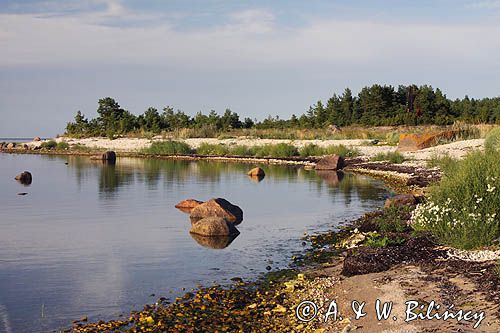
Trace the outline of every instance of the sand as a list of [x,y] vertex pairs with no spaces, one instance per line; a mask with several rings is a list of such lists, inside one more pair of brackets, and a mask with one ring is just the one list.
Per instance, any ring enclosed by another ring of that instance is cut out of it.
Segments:
[[[380,144],[376,145],[371,145],[369,140],[360,139],[342,140],[298,140],[276,139],[235,138],[231,139],[204,138],[191,138],[187,139],[176,139],[186,143],[193,148],[198,148],[202,143],[217,144],[222,144],[231,146],[235,145],[258,146],[269,144],[286,143],[294,145],[299,148],[309,144],[313,144],[323,147],[334,145],[342,145],[355,148],[360,151],[362,156],[369,158],[381,153],[393,152],[397,150],[397,146],[392,146]],[[112,140],[103,137],[79,139],[60,137],[55,139],[57,142],[64,141],[71,145],[81,145],[89,148],[114,150],[118,152],[137,152],[150,146],[152,142],[164,141],[161,137],[156,137],[152,139],[140,138],[119,138]],[[403,152],[402,154],[409,159],[409,164],[421,164],[427,160],[435,156],[449,155],[451,157],[461,159],[471,150],[483,149],[484,143],[484,139],[473,139],[469,140],[458,141],[412,152]],[[35,141],[26,143],[30,146],[39,146],[43,141],[36,142]]]

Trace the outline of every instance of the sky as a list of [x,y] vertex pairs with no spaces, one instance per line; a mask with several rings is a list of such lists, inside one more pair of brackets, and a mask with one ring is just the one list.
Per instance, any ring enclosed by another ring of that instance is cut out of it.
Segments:
[[285,118],[303,113],[318,100],[325,100],[349,86],[356,94],[362,87],[373,84],[427,84],[440,88],[451,98],[500,96],[500,0],[357,0],[276,0],[272,1],[208,0],[21,0],[0,0],[0,137],[50,137],[61,133],[79,109],[89,118],[95,117],[98,98],[114,97],[122,107],[137,115],[151,106],[161,109],[168,105],[192,115],[213,110],[222,114],[227,107],[244,117],[262,119],[270,115]]

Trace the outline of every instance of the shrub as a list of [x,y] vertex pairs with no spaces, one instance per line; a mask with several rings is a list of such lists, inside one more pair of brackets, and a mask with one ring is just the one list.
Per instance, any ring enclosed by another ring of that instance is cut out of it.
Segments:
[[325,149],[318,146],[319,145],[311,144],[307,144],[299,149],[299,152],[300,156],[306,157],[313,156],[319,156],[324,155]]
[[249,147],[242,145],[236,145],[238,146],[231,147],[230,150],[230,155],[243,156],[250,156],[254,155],[254,152]]
[[404,244],[405,240],[406,239],[398,237],[396,238],[391,238],[375,233],[371,233],[373,234],[369,234],[366,240],[365,244],[370,247],[383,247],[399,245]]
[[379,153],[375,156],[370,159],[373,161],[387,161],[395,164],[399,164],[405,161],[404,157],[401,153],[397,152],[389,152],[385,153]]
[[494,128],[486,135],[484,144],[487,151],[499,150],[500,148],[500,126]]
[[398,145],[399,141],[399,133],[397,132],[389,132],[391,133],[387,133],[386,137],[386,141],[388,145]]
[[50,141],[46,141],[41,144],[41,147],[47,149],[53,149],[57,147],[57,142],[53,140],[48,140]]
[[279,143],[277,144],[271,144],[255,147],[255,156],[262,157],[290,157],[298,155],[298,151],[296,147],[292,145],[285,143]]
[[189,154],[193,152],[189,145],[183,142],[170,140],[168,141],[156,142],[152,143],[150,147],[143,150],[143,152],[150,154],[167,155],[174,155]]
[[374,223],[376,224],[378,229],[383,232],[403,232],[408,230],[407,221],[410,216],[410,212],[411,208],[408,206],[404,206],[400,207],[396,206],[392,206],[385,209],[382,215],[374,219]]
[[441,242],[459,248],[468,249],[492,245],[499,236],[499,218],[498,214],[500,205],[500,162],[500,151],[486,152],[472,152],[464,160],[457,162],[455,167],[446,171],[444,176],[440,183],[431,188],[428,202],[418,205],[412,214],[413,229],[429,231],[436,235]]
[[220,144],[214,144],[202,143],[196,150],[197,153],[203,155],[209,155],[224,156],[229,154],[229,149],[226,145]]
[[57,144],[56,148],[60,150],[65,150],[69,149],[69,144],[67,142],[63,141],[62,141],[58,143]]
[[345,157],[353,157],[358,156],[360,155],[360,151],[358,149],[354,148],[350,148],[343,145],[331,145],[327,147],[326,148],[326,154],[334,154]]

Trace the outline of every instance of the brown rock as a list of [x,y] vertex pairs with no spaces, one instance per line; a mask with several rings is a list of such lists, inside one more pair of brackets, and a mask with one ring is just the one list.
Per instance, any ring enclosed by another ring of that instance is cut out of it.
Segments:
[[247,175],[253,177],[264,177],[265,175],[265,173],[263,169],[259,167],[257,167],[252,169],[247,173]]
[[32,176],[30,172],[26,171],[23,172],[15,177],[16,180],[23,184],[28,185],[32,183]]
[[240,234],[234,225],[223,218],[219,217],[208,217],[200,220],[193,224],[189,232],[193,234],[204,236],[227,236]]
[[315,169],[318,170],[338,170],[342,169],[345,165],[345,162],[343,157],[336,155],[328,155],[321,159],[316,165]]
[[33,141],[41,141],[41,138],[37,136],[37,137],[34,138]]
[[216,249],[223,249],[229,246],[232,242],[238,235],[222,236],[204,236],[192,233],[190,233],[190,236],[200,245],[207,248]]
[[113,151],[106,151],[106,152],[102,154],[102,160],[105,161],[113,163],[116,162],[116,153]]
[[400,134],[398,149],[400,151],[414,151],[431,147],[437,145],[441,141],[448,141],[452,140],[456,137],[457,133],[454,131],[444,131],[440,132],[417,134]]
[[404,206],[412,206],[417,204],[417,200],[415,196],[411,194],[400,194],[390,198],[389,198],[385,201],[384,208],[388,208],[394,206],[399,206],[397,207]]
[[339,185],[339,184],[342,180],[345,174],[341,171],[323,170],[319,170],[315,172],[319,177],[323,179],[328,185],[335,187]]
[[243,219],[243,212],[240,207],[232,204],[228,201],[222,198],[214,198],[197,206],[191,210],[190,216],[192,220],[202,219],[208,217],[220,217],[226,219],[226,220],[235,224],[239,224]]
[[16,147],[16,143],[10,142],[12,143],[7,143],[6,148],[8,149],[12,149]]
[[186,199],[188,200],[184,200],[175,205],[175,209],[176,208],[186,213],[190,213],[192,209],[203,203],[204,202],[193,199]]

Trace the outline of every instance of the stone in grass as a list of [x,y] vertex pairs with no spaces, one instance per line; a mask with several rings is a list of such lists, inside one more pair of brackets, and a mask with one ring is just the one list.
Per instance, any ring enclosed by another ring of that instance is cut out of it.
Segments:
[[224,236],[239,235],[239,232],[236,228],[233,223],[227,221],[223,218],[219,217],[208,217],[200,220],[193,224],[189,232],[193,234],[204,236]]

